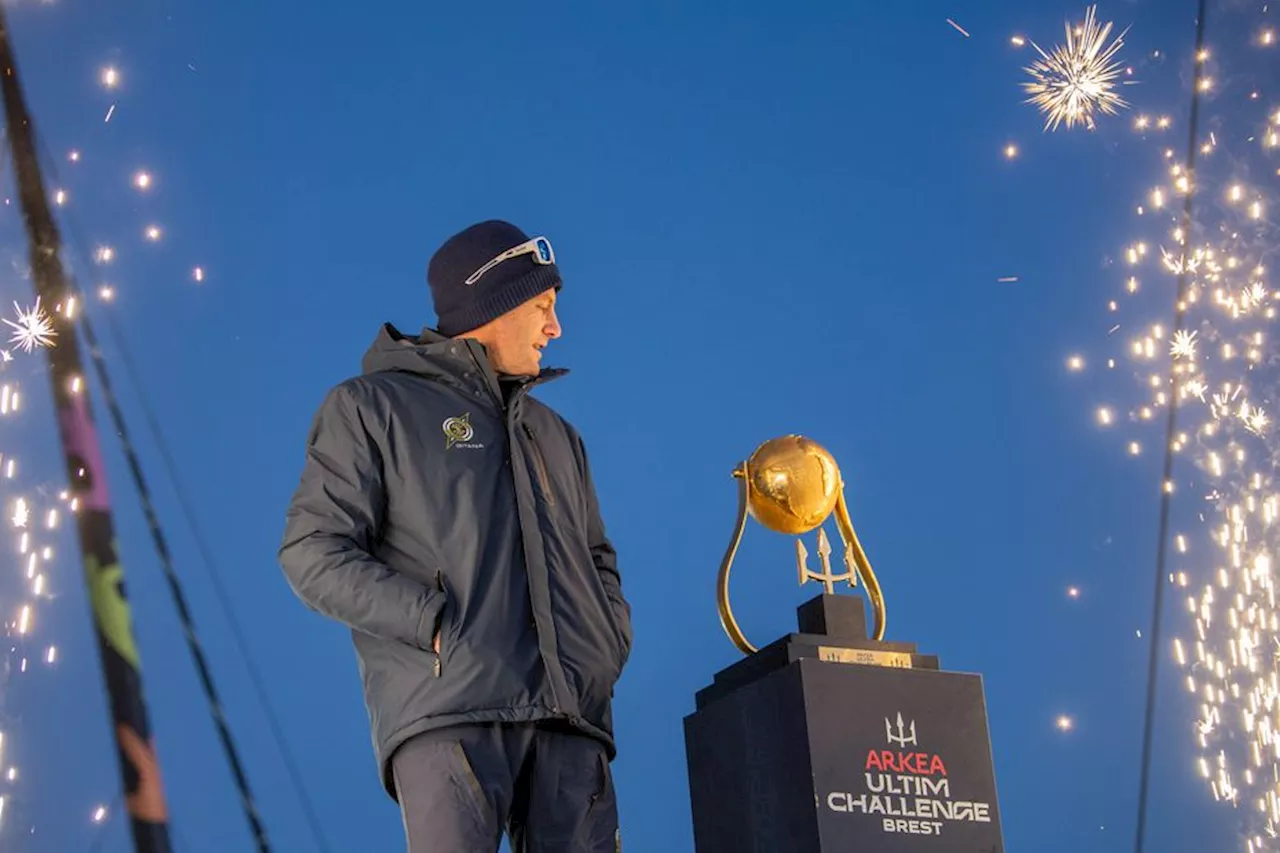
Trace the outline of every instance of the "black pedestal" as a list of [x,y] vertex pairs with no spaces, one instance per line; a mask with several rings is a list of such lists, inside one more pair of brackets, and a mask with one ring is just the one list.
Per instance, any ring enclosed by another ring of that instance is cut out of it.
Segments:
[[684,719],[696,852],[707,853],[1004,853],[981,676],[939,671],[937,657],[917,654],[913,644],[867,641],[862,598],[823,594],[800,607],[800,633],[789,635],[717,674],[712,685],[696,694],[697,712]]

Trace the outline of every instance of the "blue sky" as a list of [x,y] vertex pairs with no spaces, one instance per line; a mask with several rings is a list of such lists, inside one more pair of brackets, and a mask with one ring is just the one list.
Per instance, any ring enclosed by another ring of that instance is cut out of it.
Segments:
[[[1090,417],[1104,386],[1063,368],[1069,352],[1102,358],[1134,206],[1162,175],[1161,146],[1183,147],[1194,8],[1189,0],[1108,2],[1098,14],[1126,27],[1141,107],[1177,120],[1165,139],[1132,131],[1133,113],[1102,121],[1099,130],[1046,133],[1018,87],[1030,50],[1009,44],[1015,32],[1052,44],[1083,4],[919,0],[871,4],[676,4],[489,4],[484,12],[415,4],[92,3],[14,4],[9,13],[28,95],[80,247],[115,246],[113,265],[76,268],[86,285],[113,284],[117,299],[88,310],[117,317],[142,383],[128,383],[114,342],[105,348],[275,848],[312,850],[304,817],[158,452],[145,432],[139,390],[154,409],[334,851],[401,849],[400,819],[379,785],[349,636],[295,600],[274,561],[285,508],[300,469],[306,427],[326,388],[350,375],[383,320],[411,329],[431,321],[424,267],[439,241],[478,218],[502,217],[553,240],[564,276],[562,337],[547,358],[573,373],[541,394],[584,433],[634,616],[637,647],[617,693],[618,783],[625,844],[632,851],[692,850],[681,721],[710,677],[738,657],[716,620],[713,579],[734,518],[733,465],[767,437],[799,431],[826,445],[843,465],[853,517],[889,601],[890,638],[916,642],[950,669],[984,674],[1007,849],[1055,853],[1131,850],[1149,619],[1160,460],[1151,452],[1131,459]],[[118,783],[73,540],[64,536],[31,644],[58,644],[60,661],[10,678],[3,697],[5,761],[18,765],[1,831],[24,851],[128,848],[118,809],[102,829],[89,821],[96,804],[116,802]],[[102,427],[147,690],[179,848],[186,851],[248,850],[248,834],[118,447],[103,414]],[[1229,850],[1236,824],[1194,773],[1193,705],[1164,655],[1149,850]],[[749,529],[733,587],[739,621],[761,643],[793,629],[794,607],[814,592],[796,587],[788,543]],[[60,458],[38,358],[23,355],[10,370],[27,398],[0,449],[23,460],[27,488],[60,484]],[[22,257],[20,224],[6,212],[4,251]],[[10,274],[0,296],[26,303],[29,284]],[[6,613],[20,602],[21,583],[5,580]],[[146,194],[129,185],[139,168],[155,177]],[[1186,633],[1184,610],[1170,605],[1170,629]],[[118,89],[99,85],[107,65],[120,69]],[[141,239],[150,222],[165,229],[158,243]]]

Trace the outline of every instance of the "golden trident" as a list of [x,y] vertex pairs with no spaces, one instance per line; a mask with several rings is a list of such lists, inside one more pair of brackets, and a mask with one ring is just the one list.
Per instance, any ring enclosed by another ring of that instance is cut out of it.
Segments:
[[[720,567],[717,585],[718,608],[723,628],[737,647],[747,655],[757,650],[744,636],[733,615],[729,602],[728,587],[730,570],[744,532],[748,513],[766,528],[778,533],[801,536],[818,528],[817,551],[822,568],[821,573],[808,568],[808,551],[799,537],[796,542],[799,584],[812,580],[821,582],[829,595],[837,582],[846,581],[852,589],[860,575],[872,607],[874,619],[873,640],[883,640],[886,614],[882,591],[852,525],[844,496],[844,485],[835,459],[824,447],[803,436],[790,435],[766,441],[732,472],[738,483],[739,504],[735,530]],[[833,513],[844,544],[845,573],[834,574],[831,569],[831,545],[822,526]]]

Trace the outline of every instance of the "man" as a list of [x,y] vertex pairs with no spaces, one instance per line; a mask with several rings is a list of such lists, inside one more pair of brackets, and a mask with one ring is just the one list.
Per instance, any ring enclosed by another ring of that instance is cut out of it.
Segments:
[[555,309],[561,281],[551,244],[502,221],[485,221],[450,238],[431,259],[427,273],[439,327],[410,339],[386,323],[364,358],[364,373],[330,390],[313,422],[301,482],[289,508],[280,560],[291,587],[308,606],[347,625],[352,631],[384,787],[401,808],[410,853],[476,853],[496,851],[506,830],[516,853],[593,853],[620,850],[617,810],[609,764],[615,756],[610,698],[632,647],[630,608],[622,594],[614,549],[606,536],[582,440],[573,427],[528,392],[566,371],[540,368],[544,347],[561,333]]

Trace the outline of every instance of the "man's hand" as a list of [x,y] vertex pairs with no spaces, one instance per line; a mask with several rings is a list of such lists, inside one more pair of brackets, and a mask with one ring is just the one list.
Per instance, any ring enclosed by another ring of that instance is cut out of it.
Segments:
[[435,654],[439,657],[440,649],[440,633],[438,629],[433,638],[432,644]]

